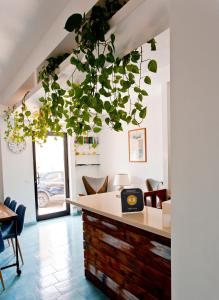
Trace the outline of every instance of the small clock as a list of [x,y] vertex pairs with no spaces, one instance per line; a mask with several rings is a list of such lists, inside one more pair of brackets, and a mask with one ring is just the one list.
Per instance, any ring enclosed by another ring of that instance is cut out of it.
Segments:
[[9,150],[13,153],[17,153],[15,154],[21,153],[25,150],[26,146],[26,142],[25,141],[18,143],[10,141],[8,142],[8,146]]

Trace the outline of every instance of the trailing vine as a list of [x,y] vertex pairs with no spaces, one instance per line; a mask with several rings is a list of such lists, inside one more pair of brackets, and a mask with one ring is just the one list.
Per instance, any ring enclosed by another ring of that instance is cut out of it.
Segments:
[[[89,131],[96,133],[100,132],[104,123],[116,131],[122,131],[124,123],[136,125],[140,125],[146,116],[147,108],[144,103],[144,99],[148,94],[144,87],[151,84],[150,72],[157,72],[157,64],[155,60],[145,58],[141,47],[122,57],[117,56],[115,49],[115,40],[116,38],[114,34],[108,35],[110,27],[108,22],[110,18],[121,5],[116,0],[105,0],[105,6],[95,5],[89,15],[74,14],[69,17],[65,25],[66,30],[74,33],[76,43],[77,47],[73,49],[70,61],[74,68],[71,78],[67,82],[68,88],[63,88],[58,81],[58,75],[57,71],[60,64],[69,54],[65,54],[61,56],[49,58],[39,73],[39,80],[42,84],[45,95],[39,99],[40,105],[38,111],[32,111],[28,108],[24,97],[19,113],[16,109],[9,109],[6,115],[7,131],[6,129],[6,137],[18,141],[30,135],[34,140],[41,140],[45,141],[49,132],[53,132],[59,134],[66,131],[70,136],[74,133],[78,136]],[[153,39],[147,43],[150,43],[152,52],[156,50],[156,41]],[[149,73],[145,77],[141,74],[146,65]],[[80,75],[80,83],[76,82]]]

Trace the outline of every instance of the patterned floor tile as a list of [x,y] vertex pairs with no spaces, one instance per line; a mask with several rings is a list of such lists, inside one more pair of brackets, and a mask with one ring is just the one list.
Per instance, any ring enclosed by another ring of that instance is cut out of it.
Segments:
[[[17,276],[15,268],[6,269],[2,271],[6,288],[3,292],[0,285],[0,300],[93,300],[103,300],[108,299],[102,292],[95,287],[88,281],[84,278],[83,263],[83,241],[81,216],[70,216],[46,221],[39,222],[38,224],[25,227],[20,238],[20,242],[24,259],[24,266],[22,266],[22,273],[20,277]],[[0,267],[14,261],[12,249],[5,242],[6,250],[0,256]]]

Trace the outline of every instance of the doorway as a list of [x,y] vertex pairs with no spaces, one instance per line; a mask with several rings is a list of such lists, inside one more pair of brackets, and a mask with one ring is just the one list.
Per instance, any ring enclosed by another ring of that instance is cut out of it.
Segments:
[[67,135],[60,136],[49,134],[45,143],[41,144],[33,142],[33,150],[34,172],[35,195],[36,207],[36,213],[37,221],[58,217],[68,215],[70,214],[70,205],[65,203],[65,199],[69,197],[69,182],[67,140]]

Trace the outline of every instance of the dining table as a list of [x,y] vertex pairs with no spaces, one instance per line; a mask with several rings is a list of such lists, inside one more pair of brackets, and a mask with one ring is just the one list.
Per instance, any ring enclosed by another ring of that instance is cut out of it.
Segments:
[[17,229],[17,223],[18,215],[13,211],[5,205],[2,203],[0,203],[0,223],[2,224],[6,222],[14,222],[15,236],[15,246],[16,258],[15,263],[1,267],[1,270],[8,269],[6,268],[13,267],[17,266],[16,267],[17,274],[20,275],[21,273],[20,267],[19,265],[18,248]]

